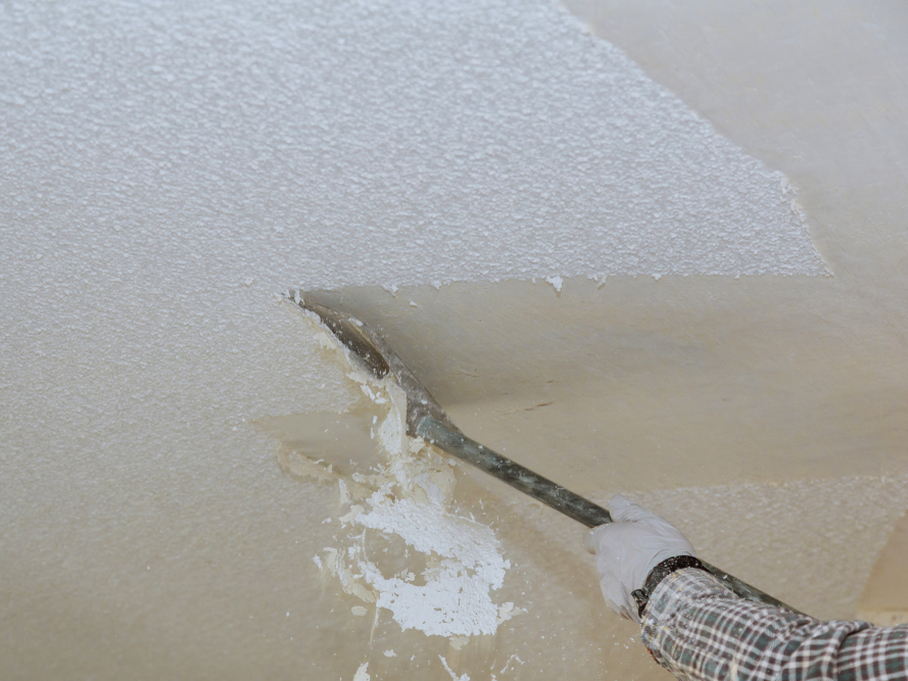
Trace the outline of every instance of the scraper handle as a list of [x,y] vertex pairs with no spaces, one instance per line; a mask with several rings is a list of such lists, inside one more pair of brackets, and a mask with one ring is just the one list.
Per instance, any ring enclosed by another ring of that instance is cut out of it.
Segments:
[[[430,416],[425,416],[417,425],[416,434],[437,447],[461,460],[469,463],[541,502],[591,528],[613,521],[607,510],[592,502],[472,440]],[[738,596],[755,602],[786,609],[793,612],[803,614],[783,602],[712,565],[702,561],[706,568]]]

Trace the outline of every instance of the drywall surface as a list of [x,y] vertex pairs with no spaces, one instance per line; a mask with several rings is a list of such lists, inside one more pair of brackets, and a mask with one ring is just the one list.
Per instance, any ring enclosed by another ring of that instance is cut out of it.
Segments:
[[305,288],[368,284],[388,285],[551,276],[634,274],[820,274],[825,272],[784,176],[745,154],[608,43],[594,38],[547,0],[522,3],[482,0],[389,3],[362,0],[357,2],[163,3],[42,2],[4,5],[0,12],[0,105],[7,134],[2,148],[4,225],[28,225],[28,252],[45,252],[78,233],[77,244],[103,242],[125,254],[147,249],[158,259],[187,258],[194,267],[257,274],[266,268]]
[[903,567],[908,559],[908,513],[904,513],[890,535],[887,545],[880,552],[874,571],[867,580],[867,585],[862,596],[859,611],[860,617],[874,621],[908,623],[908,591],[903,587],[904,575]]

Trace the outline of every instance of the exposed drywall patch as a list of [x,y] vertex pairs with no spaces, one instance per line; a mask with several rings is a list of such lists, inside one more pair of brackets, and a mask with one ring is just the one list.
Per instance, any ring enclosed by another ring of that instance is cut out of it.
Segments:
[[[54,283],[84,270],[126,277],[146,267],[163,280],[184,280],[174,270],[189,263],[219,285],[322,288],[356,285],[406,285],[617,274],[823,274],[824,267],[792,202],[793,193],[785,177],[751,158],[639,69],[620,49],[583,31],[577,21],[546,0],[510,0],[298,2],[271,0],[254,4],[65,2],[9,4],[0,13],[0,69],[5,79],[0,107],[9,135],[1,149],[0,223],[22,231],[8,240]],[[57,246],[71,239],[89,260],[74,268]]]
[[908,611],[902,610],[862,610],[858,611],[857,615],[858,619],[871,622],[879,626],[887,627],[908,624]]
[[[875,622],[899,619],[904,622],[908,622],[908,586],[905,581],[905,567],[908,563],[908,504],[906,510],[896,524],[883,549],[878,556],[861,598],[860,611],[867,613],[877,613],[870,620]],[[884,611],[890,614],[883,615]]]
[[[292,473],[322,481],[336,479],[341,510],[337,519],[345,528],[338,535],[338,545],[326,547],[320,556],[313,557],[317,566],[336,577],[344,591],[389,612],[402,630],[417,629],[431,636],[460,637],[495,633],[499,625],[521,611],[510,602],[496,605],[491,594],[501,587],[510,562],[501,556],[501,545],[491,528],[448,510],[455,483],[453,463],[422,441],[408,437],[405,426],[406,396],[391,378],[378,380],[359,368],[348,350],[337,344],[310,313],[300,312],[313,326],[323,346],[346,358],[349,378],[357,383],[373,408],[371,435],[380,446],[381,457],[375,457],[370,470],[365,465],[343,474],[320,448],[316,460],[293,439],[284,442],[278,454],[280,463]],[[367,610],[359,605],[352,608],[352,615],[365,616]],[[288,417],[282,418],[279,426],[286,432]]]

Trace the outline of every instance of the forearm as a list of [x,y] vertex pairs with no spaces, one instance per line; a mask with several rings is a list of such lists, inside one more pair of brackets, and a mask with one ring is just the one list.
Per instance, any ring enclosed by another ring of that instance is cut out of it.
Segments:
[[684,681],[711,681],[715,680],[758,681],[777,679],[792,681],[847,679],[857,681],[908,677],[886,676],[881,671],[908,674],[908,626],[880,629],[863,622],[821,622],[805,616],[740,599],[703,570],[685,569],[664,578],[652,595],[643,616],[643,641],[658,662]]

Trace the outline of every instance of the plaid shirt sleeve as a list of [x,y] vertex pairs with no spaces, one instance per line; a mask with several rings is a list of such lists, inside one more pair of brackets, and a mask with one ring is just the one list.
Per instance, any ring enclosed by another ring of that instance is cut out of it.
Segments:
[[883,681],[908,680],[908,625],[884,628],[857,621],[822,621],[739,598],[708,573],[697,569],[683,569],[669,575],[654,590],[643,616],[643,641],[656,660],[683,681]]

